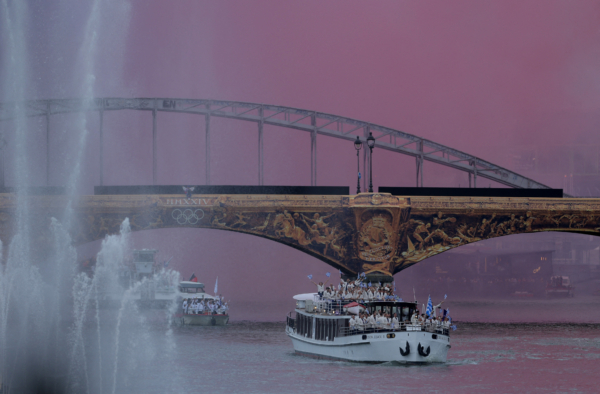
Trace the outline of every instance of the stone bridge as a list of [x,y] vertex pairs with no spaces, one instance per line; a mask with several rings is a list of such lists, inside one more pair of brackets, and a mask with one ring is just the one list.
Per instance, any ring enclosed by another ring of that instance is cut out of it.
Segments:
[[[462,245],[505,235],[546,231],[576,232],[596,235],[600,234],[600,199],[464,197],[401,197],[383,193],[364,193],[357,195],[328,196],[310,195],[197,195],[190,198],[174,195],[99,195],[79,197],[73,204],[76,218],[70,227],[73,242],[78,245],[93,241],[118,232],[124,219],[129,217],[132,231],[182,227],[207,228],[245,233],[273,240],[305,252],[351,276],[363,272],[373,276],[390,276],[424,259]],[[31,219],[35,224],[39,245],[48,242],[50,217],[56,217],[60,220],[67,204],[65,196],[29,196],[24,198]],[[14,231],[14,221],[17,195],[0,193],[0,237],[6,246]]]

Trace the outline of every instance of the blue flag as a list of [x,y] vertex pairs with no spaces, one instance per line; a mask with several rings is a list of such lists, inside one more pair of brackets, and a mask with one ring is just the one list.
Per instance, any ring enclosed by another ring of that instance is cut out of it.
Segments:
[[311,280],[312,280],[312,274],[310,275],[308,275],[308,279]]
[[451,327],[454,332],[457,328],[456,325],[452,325]]
[[447,297],[447,295],[445,293],[444,299],[448,298]]
[[368,284],[368,287],[371,287],[372,285],[370,281]]
[[428,316],[428,317],[432,314],[433,308],[432,301],[430,295],[429,296],[426,311],[426,316]]
[[330,272],[327,272],[326,275],[328,278],[332,275],[331,274]]
[[342,271],[340,270],[339,269],[340,277],[342,275]]

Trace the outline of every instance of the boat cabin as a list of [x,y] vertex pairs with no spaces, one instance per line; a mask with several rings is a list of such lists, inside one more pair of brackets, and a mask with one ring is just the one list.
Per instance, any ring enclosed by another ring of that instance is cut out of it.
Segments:
[[204,289],[205,285],[203,283],[188,281],[181,281],[179,284],[179,291],[182,293],[191,293],[189,294],[205,293]]
[[372,302],[365,303],[370,313],[372,314],[377,311],[385,313],[389,313],[392,317],[395,313],[400,323],[401,322],[410,321],[412,315],[418,308],[416,303],[406,302],[380,301],[374,301]]
[[[303,300],[297,303],[295,318],[290,315],[287,319],[287,326],[293,328],[298,335],[324,341],[332,341],[337,337],[342,337],[356,334],[350,328],[350,319],[352,315],[345,306],[356,303],[348,301],[319,301]],[[370,302],[361,302],[360,305],[365,307],[372,314],[377,311],[397,315],[400,325],[393,329],[386,329],[376,328],[368,331],[388,332],[401,331],[412,330],[410,323],[411,316],[418,308],[418,304],[414,302],[380,301],[372,301]]]

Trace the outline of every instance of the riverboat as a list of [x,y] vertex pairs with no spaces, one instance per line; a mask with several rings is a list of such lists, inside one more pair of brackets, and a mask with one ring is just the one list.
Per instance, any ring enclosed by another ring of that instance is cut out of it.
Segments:
[[218,300],[218,297],[205,293],[203,283],[188,281],[183,281],[179,283],[179,297],[178,302],[180,306],[178,316],[182,325],[211,326],[226,326],[229,320],[228,312],[220,313],[212,313],[208,311],[204,313],[193,313],[190,311],[183,310],[183,299],[187,299],[190,303],[192,299],[205,301],[212,300]]
[[391,328],[378,327],[359,330],[350,327],[351,314],[346,307],[351,301],[342,301],[320,300],[316,296],[311,300],[301,296],[296,296],[296,309],[286,318],[286,333],[291,339],[296,353],[314,358],[355,362],[374,363],[394,362],[403,363],[445,363],[450,346],[449,329],[442,326],[413,324],[410,318],[418,308],[418,302],[388,301],[360,302],[371,313],[378,311],[397,315],[400,321],[397,327]]

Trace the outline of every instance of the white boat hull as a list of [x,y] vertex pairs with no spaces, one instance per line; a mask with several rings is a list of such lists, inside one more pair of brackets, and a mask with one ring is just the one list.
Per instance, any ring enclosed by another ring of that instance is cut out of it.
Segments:
[[183,326],[184,325],[211,326],[223,326],[227,325],[229,319],[229,315],[212,315],[206,314],[200,315],[190,314],[186,314],[181,316]]
[[[390,362],[409,363],[441,363],[446,362],[448,350],[450,349],[449,336],[422,331],[415,331],[411,332],[403,331],[394,332],[394,338],[388,338],[389,332],[359,334],[342,337],[337,337],[332,341],[317,340],[300,336],[288,327],[287,334],[291,339],[296,353],[311,357],[334,360],[374,363]],[[420,355],[418,350],[419,344],[423,349],[423,353],[427,353],[427,348],[431,349],[427,356]],[[406,351],[407,342],[409,346],[409,353],[404,357],[400,350]]]

